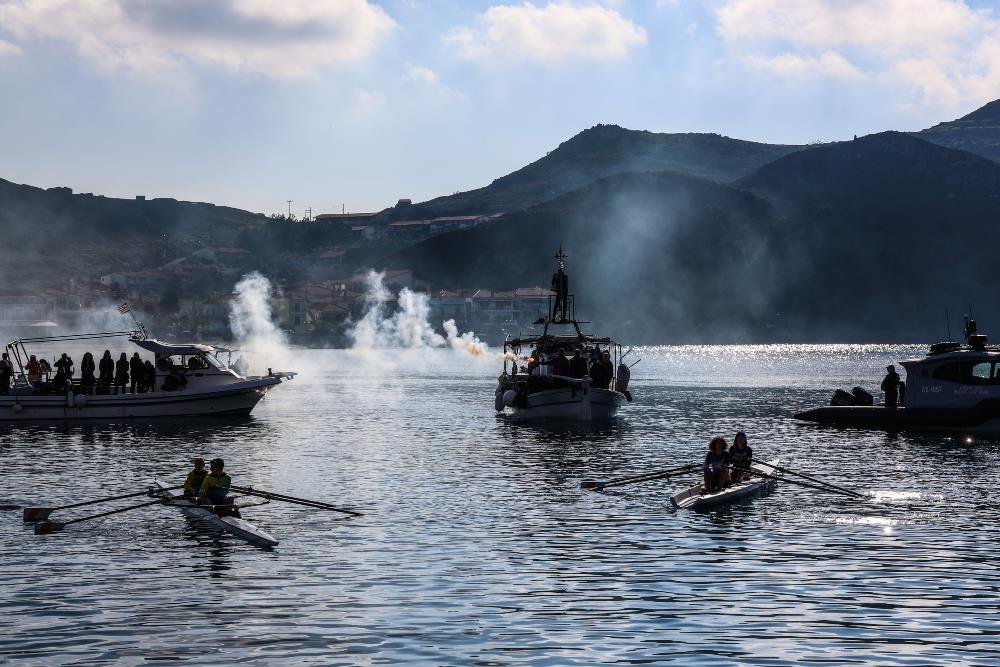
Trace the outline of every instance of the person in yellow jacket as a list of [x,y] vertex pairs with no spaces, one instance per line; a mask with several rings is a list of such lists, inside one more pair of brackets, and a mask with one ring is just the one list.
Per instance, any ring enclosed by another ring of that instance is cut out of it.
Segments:
[[223,472],[225,462],[220,458],[215,458],[210,463],[210,471],[202,483],[199,495],[199,502],[210,505],[214,505],[216,513],[222,516],[228,515],[239,516],[237,508],[229,509],[224,506],[233,504],[233,499],[228,496],[231,484],[231,477]]
[[184,485],[183,490],[186,497],[194,498],[200,494],[204,480],[209,473],[205,468],[205,461],[201,457],[193,459],[194,469],[189,472]]

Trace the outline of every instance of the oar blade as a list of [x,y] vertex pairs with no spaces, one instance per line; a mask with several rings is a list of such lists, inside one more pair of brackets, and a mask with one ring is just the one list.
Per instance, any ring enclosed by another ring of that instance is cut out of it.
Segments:
[[37,507],[23,508],[23,521],[26,523],[32,523],[46,520],[52,512],[54,508]]
[[35,534],[46,534],[62,530],[65,524],[59,522],[46,520],[35,524],[34,530]]
[[599,481],[595,480],[584,480],[580,482],[580,489],[594,489],[598,487]]

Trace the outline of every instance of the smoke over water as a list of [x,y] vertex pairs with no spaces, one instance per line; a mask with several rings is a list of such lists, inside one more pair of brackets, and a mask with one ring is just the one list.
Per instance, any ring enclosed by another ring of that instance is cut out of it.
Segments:
[[349,334],[353,340],[352,350],[363,353],[371,350],[386,349],[419,350],[449,347],[473,357],[483,356],[487,351],[487,345],[476,337],[473,332],[459,333],[455,320],[446,320],[442,325],[445,335],[440,335],[429,322],[430,307],[427,295],[405,288],[401,289],[398,296],[398,309],[390,316],[386,316],[386,305],[391,295],[383,282],[384,274],[371,271],[366,276],[365,314],[350,330]]
[[291,356],[285,335],[273,322],[271,305],[272,287],[270,281],[258,272],[254,271],[243,276],[234,289],[234,296],[230,304],[230,327],[252,374],[265,374],[268,367],[278,370],[292,370],[287,366]]

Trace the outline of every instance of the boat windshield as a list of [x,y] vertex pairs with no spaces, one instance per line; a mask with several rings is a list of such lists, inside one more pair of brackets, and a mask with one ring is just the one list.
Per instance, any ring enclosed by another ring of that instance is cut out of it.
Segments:
[[177,354],[166,356],[161,356],[157,361],[157,365],[159,369],[165,371],[185,369],[193,370],[212,368],[223,370],[227,367],[211,353],[204,352],[196,354]]

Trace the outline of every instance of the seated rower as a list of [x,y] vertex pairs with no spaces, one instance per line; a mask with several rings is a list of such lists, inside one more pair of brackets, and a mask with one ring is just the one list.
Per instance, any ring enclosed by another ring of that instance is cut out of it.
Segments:
[[219,457],[210,462],[210,471],[203,481],[198,499],[201,503],[214,506],[213,509],[218,516],[240,516],[237,509],[225,507],[233,505],[233,498],[228,496],[231,484],[231,478],[223,472],[225,462]]
[[728,453],[730,461],[728,464],[734,468],[743,470],[732,470],[731,476],[733,484],[750,479],[750,475],[745,470],[749,470],[752,463],[752,448],[749,447],[746,434],[741,430],[735,435],[733,446],[729,449]]
[[205,468],[205,464],[204,459],[199,457],[193,460],[194,465],[194,469],[189,472],[183,488],[183,492],[185,497],[195,498],[199,495],[208,472]]
[[704,466],[704,493],[712,493],[724,489],[728,483],[728,475],[729,455],[726,450],[727,446],[726,440],[720,436],[716,436],[709,442],[709,450],[706,456]]

